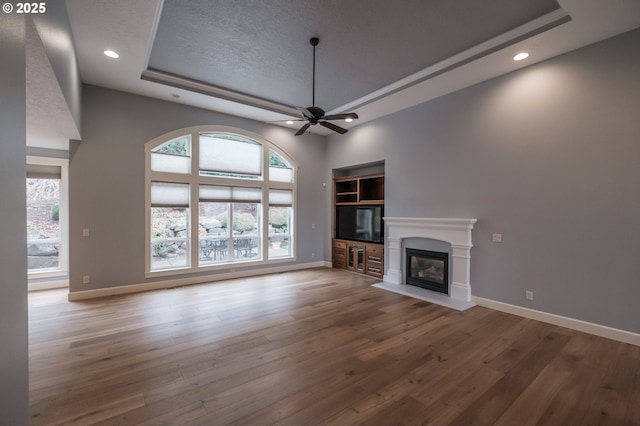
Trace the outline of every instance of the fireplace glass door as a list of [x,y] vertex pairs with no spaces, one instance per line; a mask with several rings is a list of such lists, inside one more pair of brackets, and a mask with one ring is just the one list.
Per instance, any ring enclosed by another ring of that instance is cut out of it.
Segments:
[[412,285],[447,294],[449,293],[448,278],[448,254],[444,253],[413,249],[406,249],[406,263],[405,274],[406,284]]

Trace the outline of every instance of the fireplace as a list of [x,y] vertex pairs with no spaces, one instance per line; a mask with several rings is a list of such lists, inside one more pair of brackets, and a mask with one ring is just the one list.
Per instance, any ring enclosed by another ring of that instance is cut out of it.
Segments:
[[448,275],[448,253],[436,252],[432,251],[406,248],[406,256],[405,281],[407,285],[411,285],[442,293],[449,294]]
[[[385,253],[388,257],[388,266],[382,282],[374,285],[377,287],[392,291],[459,310],[465,310],[475,305],[471,299],[470,261],[472,244],[471,232],[477,219],[473,218],[426,218],[404,217],[384,217],[385,225],[388,229]],[[411,268],[406,268],[406,249],[429,250],[448,253],[448,268],[444,268],[447,272],[447,288],[445,292],[433,291],[413,285],[407,285],[405,270]],[[422,245],[411,240],[417,239],[436,240],[447,244],[448,249],[430,243]]]

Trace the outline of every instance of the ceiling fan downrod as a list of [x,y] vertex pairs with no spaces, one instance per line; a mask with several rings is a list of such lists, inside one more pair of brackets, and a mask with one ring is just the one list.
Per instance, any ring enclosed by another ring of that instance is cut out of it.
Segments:
[[295,134],[295,136],[303,135],[310,126],[318,124],[340,134],[345,134],[348,130],[330,122],[332,120],[357,119],[358,115],[354,112],[349,113],[325,115],[325,112],[322,108],[315,106],[315,79],[316,51],[315,47],[319,44],[319,38],[313,36],[309,41],[313,48],[312,92],[312,106],[305,108],[296,106],[295,108],[302,114],[302,118],[297,121],[307,121]]
[[313,63],[312,84],[312,106],[315,106],[315,72],[316,64],[315,66],[316,58],[316,47],[319,43],[319,39],[317,37],[313,37],[310,39],[310,43],[313,47]]

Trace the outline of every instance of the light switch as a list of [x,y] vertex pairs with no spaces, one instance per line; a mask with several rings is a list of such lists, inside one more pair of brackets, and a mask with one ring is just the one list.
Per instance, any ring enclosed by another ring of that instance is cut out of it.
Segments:
[[492,236],[492,242],[501,243],[502,241],[502,234],[497,233],[493,233]]
[[88,229],[83,229],[82,233],[83,237],[89,237],[90,235],[90,230]]

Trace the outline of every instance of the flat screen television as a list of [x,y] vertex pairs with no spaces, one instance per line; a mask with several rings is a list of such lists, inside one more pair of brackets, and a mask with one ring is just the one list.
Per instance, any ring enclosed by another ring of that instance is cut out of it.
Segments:
[[383,215],[383,205],[344,205],[336,207],[336,238],[341,239],[374,243],[383,243],[384,236]]

